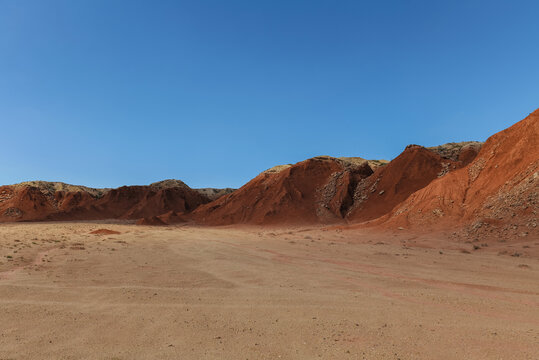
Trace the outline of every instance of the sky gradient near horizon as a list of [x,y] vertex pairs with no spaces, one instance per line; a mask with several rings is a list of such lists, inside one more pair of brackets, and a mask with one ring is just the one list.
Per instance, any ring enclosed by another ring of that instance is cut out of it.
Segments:
[[239,187],[262,171],[278,164],[293,163],[316,155],[357,156],[372,159],[393,159],[410,143],[432,146],[454,141],[483,140],[518,121],[539,107],[539,3],[535,1],[287,1],[210,0],[188,1],[48,0],[0,0],[0,131],[2,148],[0,155],[0,185],[29,180],[59,181],[96,187],[146,184],[168,178],[179,178],[192,187]]

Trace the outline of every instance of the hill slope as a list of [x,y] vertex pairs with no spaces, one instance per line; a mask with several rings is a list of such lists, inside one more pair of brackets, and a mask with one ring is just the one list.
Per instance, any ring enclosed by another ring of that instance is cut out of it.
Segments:
[[448,172],[457,168],[460,164],[454,161],[441,158],[438,154],[420,146],[410,145],[401,154],[387,165],[379,168],[369,177],[360,181],[354,192],[354,203],[346,218],[351,221],[364,221],[377,218],[387,213],[413,193],[426,186],[435,179],[443,176]]
[[488,139],[475,159],[467,166],[433,182],[415,193],[400,205],[385,221],[389,224],[400,224],[411,227],[428,225],[449,226],[471,224],[476,230],[484,232],[494,232],[500,235],[521,232],[536,233],[539,201],[539,109],[526,118],[507,129],[492,136]]
[[206,224],[219,225],[244,223],[253,224],[294,224],[317,223],[330,223],[342,220],[343,214],[353,202],[353,190],[359,180],[372,174],[372,170],[366,161],[357,163],[324,156],[306,160],[290,166],[283,166],[263,172],[238,190],[211,203],[200,207],[192,213],[192,217],[195,221]]

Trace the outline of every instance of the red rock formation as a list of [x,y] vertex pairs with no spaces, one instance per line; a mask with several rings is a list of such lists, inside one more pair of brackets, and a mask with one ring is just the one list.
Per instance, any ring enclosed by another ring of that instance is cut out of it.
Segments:
[[18,188],[10,186],[2,186],[0,189],[0,220],[5,222],[24,221],[42,220],[46,218],[48,214],[52,213],[56,211],[55,205],[53,201],[38,189],[34,187],[22,187]]
[[[374,172],[366,159],[317,157],[291,165],[279,166],[262,173],[241,188],[210,202],[204,191],[198,191],[177,180],[167,180],[147,186],[127,186],[116,189],[92,189],[57,183],[32,182],[22,186],[0,186],[0,221],[71,220],[102,219],[137,219],[140,224],[159,225],[191,221],[211,225],[246,224],[277,225],[326,224],[348,221],[352,223],[368,221],[372,224],[391,227],[401,226],[428,229],[435,227],[456,228],[469,225],[469,233],[492,232],[492,228],[509,234],[523,236],[537,233],[539,181],[539,110],[515,125],[491,137],[484,145],[476,142],[452,143],[428,149],[415,145],[407,147],[404,152],[388,164],[376,168]],[[45,188],[41,189],[31,184],[37,184]]]
[[189,212],[202,204],[210,202],[206,196],[184,185],[169,188],[161,186],[127,186],[108,191],[101,197],[95,196],[88,192],[82,191],[57,191],[52,193],[33,186],[6,186],[0,187],[0,221],[6,222],[15,221],[64,220],[131,219],[156,216],[170,211],[179,212]]
[[288,167],[281,167],[279,171],[271,171],[262,173],[233,193],[210,203],[202,206],[192,213],[192,218],[197,222],[214,225],[237,224],[290,224],[329,223],[342,220],[342,215],[353,202],[353,190],[360,179],[370,175],[372,171],[367,162],[359,164],[354,164],[330,157],[316,157]]
[[106,214],[108,218],[135,219],[146,217],[156,216],[170,211],[181,212],[188,212],[193,210],[200,205],[209,201],[207,198],[196,191],[187,187],[179,187],[159,189],[155,189],[151,187],[137,186],[127,186],[111,190],[95,203],[101,214]]
[[387,165],[379,168],[369,177],[359,182],[354,194],[354,203],[347,215],[347,219],[353,222],[371,220],[386,214],[416,191],[426,186],[434,180],[457,168],[460,164],[451,160],[441,158],[438,154],[420,146],[410,145],[396,158]]
[[497,224],[497,233],[509,230],[505,224],[512,224],[523,233],[537,233],[537,224],[539,200],[539,109],[526,118],[509,128],[494,135],[488,139],[475,159],[465,167],[434,181],[424,188],[418,191],[397,207],[393,213],[384,220],[387,225],[399,225],[412,227],[427,226],[456,227],[474,223],[475,228],[481,228],[485,224]]

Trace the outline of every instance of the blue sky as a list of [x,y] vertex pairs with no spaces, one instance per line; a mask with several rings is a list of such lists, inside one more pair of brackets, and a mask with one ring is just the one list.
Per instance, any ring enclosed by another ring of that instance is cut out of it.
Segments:
[[238,187],[268,167],[284,163],[293,163],[317,155],[394,159],[410,142],[428,146],[454,141],[482,140],[520,120],[539,106],[539,3],[535,1],[300,1],[198,0],[194,1],[80,0],[0,0],[0,184],[36,179],[99,186],[144,184],[167,178],[179,178],[194,187]]

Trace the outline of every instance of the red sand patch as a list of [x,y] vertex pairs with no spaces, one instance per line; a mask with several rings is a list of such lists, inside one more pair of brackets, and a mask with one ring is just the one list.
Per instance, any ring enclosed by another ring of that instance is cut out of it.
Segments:
[[120,232],[108,229],[100,229],[90,232],[90,234],[101,235],[110,235],[121,234]]

